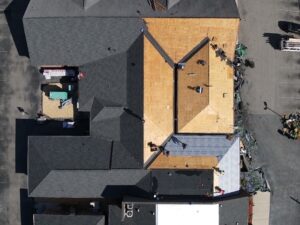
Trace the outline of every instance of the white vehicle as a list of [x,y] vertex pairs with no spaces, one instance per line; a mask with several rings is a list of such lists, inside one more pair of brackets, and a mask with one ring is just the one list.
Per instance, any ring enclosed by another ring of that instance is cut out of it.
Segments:
[[46,79],[51,79],[51,77],[56,77],[71,76],[75,76],[75,71],[71,69],[67,69],[61,68],[63,69],[55,69],[50,68],[46,69],[43,69],[43,75],[44,75]]
[[292,38],[282,38],[280,44],[281,51],[293,51],[300,52],[300,39]]

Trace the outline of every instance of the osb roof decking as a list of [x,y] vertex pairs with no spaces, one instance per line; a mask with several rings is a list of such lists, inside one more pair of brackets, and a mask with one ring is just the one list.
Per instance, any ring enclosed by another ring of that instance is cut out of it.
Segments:
[[173,60],[174,62],[178,62],[202,40],[208,36],[211,40],[214,36],[214,42],[221,46],[231,59],[234,55],[234,51],[237,38],[237,31],[239,23],[239,18],[227,19],[201,18],[144,18],[149,31],[161,46]]
[[179,130],[179,132],[186,133],[232,133],[233,131],[234,118],[233,109],[233,96],[234,92],[233,87],[233,71],[225,62],[221,62],[215,55],[214,49],[210,48],[209,59],[210,63],[209,68],[209,102],[208,106],[196,115],[192,120]]
[[[194,55],[186,62],[184,69],[178,69],[178,101],[177,105],[178,119],[178,132],[182,129],[198,115],[209,103],[209,47],[209,43],[204,46]],[[198,93],[193,89],[197,86],[203,87],[203,93]],[[200,65],[197,60],[205,60],[205,65]]]
[[[218,19],[194,18],[188,19],[148,18],[145,19],[149,31],[159,44],[174,61],[178,62],[202,40],[207,37],[224,50],[227,56],[232,59],[234,55],[234,51],[237,38],[237,32],[239,24],[239,19]],[[196,111],[199,111],[199,107],[191,106],[190,108],[198,109],[190,115],[185,115],[186,125],[179,124],[179,132],[186,133],[232,133],[234,120],[233,111],[233,69],[228,66],[225,62],[220,60],[216,55],[213,49],[209,46],[209,92],[208,105],[196,115]],[[192,100],[186,98],[187,104]],[[188,118],[192,118],[191,122]]]
[[212,169],[213,167],[217,167],[218,163],[218,161],[217,157],[213,156],[168,156],[161,154],[160,154],[151,165],[150,169],[180,169]]
[[173,70],[159,53],[153,46],[145,36],[144,39],[144,121],[145,119],[144,128],[144,162],[146,162],[152,154],[148,145],[149,141],[157,145],[161,145],[173,132],[173,112],[174,104],[173,106],[174,98],[174,81]]

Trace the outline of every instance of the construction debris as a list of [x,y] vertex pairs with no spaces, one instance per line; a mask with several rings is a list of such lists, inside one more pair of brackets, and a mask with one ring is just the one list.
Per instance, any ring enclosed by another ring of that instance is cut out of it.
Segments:
[[294,113],[292,113],[287,116],[285,114],[281,119],[282,124],[282,128],[280,131],[281,134],[287,136],[288,138],[295,139],[295,140],[300,138],[300,113],[298,112]]

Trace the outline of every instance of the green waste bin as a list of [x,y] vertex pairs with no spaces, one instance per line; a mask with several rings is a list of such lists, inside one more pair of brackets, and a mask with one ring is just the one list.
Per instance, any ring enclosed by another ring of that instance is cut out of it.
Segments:
[[68,95],[67,92],[61,92],[55,91],[51,91],[49,95],[50,99],[55,100],[63,100],[63,101],[68,99]]

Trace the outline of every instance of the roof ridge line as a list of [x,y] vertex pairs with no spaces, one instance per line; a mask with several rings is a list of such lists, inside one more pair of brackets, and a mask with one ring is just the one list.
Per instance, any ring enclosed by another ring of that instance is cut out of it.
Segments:
[[159,53],[163,58],[170,66],[170,67],[174,69],[175,62],[171,59],[171,58],[160,45],[147,29],[146,29],[143,31],[145,36],[153,46]]

